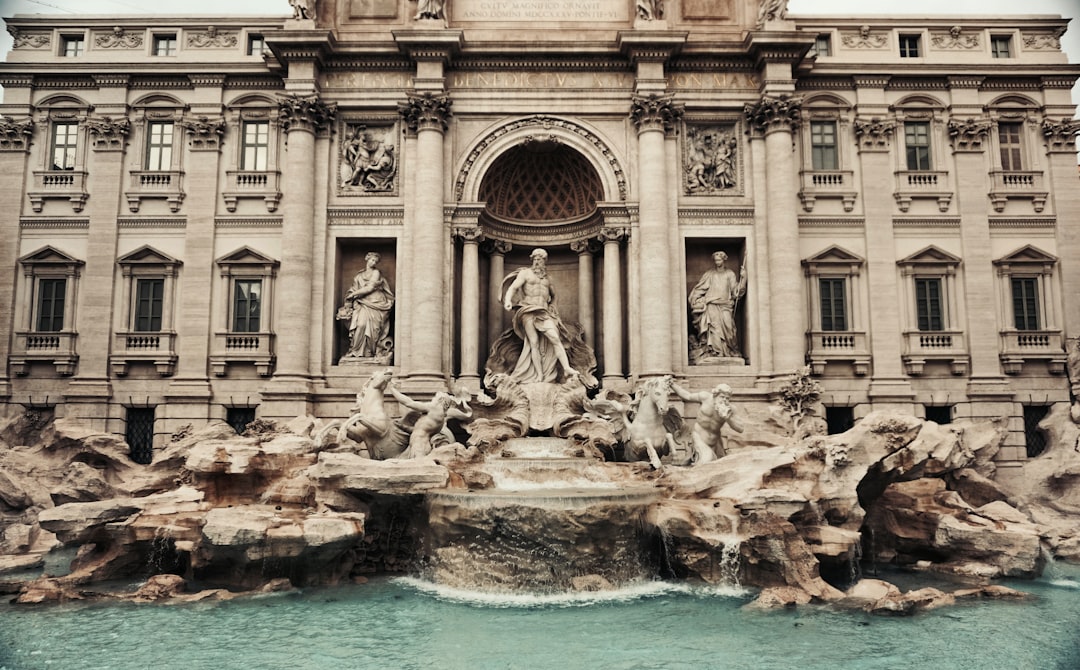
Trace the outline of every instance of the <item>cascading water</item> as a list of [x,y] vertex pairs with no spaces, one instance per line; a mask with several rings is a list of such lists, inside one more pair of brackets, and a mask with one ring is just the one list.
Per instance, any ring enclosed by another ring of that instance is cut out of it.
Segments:
[[501,454],[483,465],[496,487],[479,491],[447,490],[428,493],[427,577],[441,585],[491,592],[527,591],[540,593],[602,589],[653,577],[658,571],[650,546],[646,517],[648,507],[658,496],[655,486],[627,477],[627,469],[575,455],[571,444],[556,438],[524,438],[508,441]]

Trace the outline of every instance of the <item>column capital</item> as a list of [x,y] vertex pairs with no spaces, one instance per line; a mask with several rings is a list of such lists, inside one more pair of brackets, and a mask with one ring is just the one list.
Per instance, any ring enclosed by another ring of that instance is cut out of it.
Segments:
[[947,128],[951,144],[954,152],[982,152],[984,148],[983,143],[988,137],[993,124],[991,120],[986,118],[969,118],[963,121],[951,119],[947,122]]
[[485,253],[489,255],[497,255],[502,256],[510,252],[513,247],[511,243],[504,240],[494,239],[489,238],[485,240],[484,239],[482,248]]
[[1075,137],[1080,131],[1080,120],[1064,118],[1059,122],[1055,122],[1048,118],[1043,120],[1041,128],[1046,144],[1047,151],[1051,153],[1075,153]]
[[663,96],[654,94],[647,96],[633,96],[629,117],[638,128],[639,133],[652,130],[666,131],[673,128],[676,123],[682,118],[684,111],[683,106],[674,102],[672,96]]
[[337,107],[335,103],[326,103],[316,95],[301,96],[296,94],[280,99],[279,106],[279,122],[284,131],[288,133],[294,130],[300,130],[315,133],[326,127],[335,119],[337,112]]
[[27,117],[19,120],[9,116],[1,116],[0,121],[0,152],[28,152],[35,125],[31,117]]
[[872,117],[868,119],[862,118],[855,119],[853,126],[856,139],[860,151],[865,152],[877,151],[882,152],[888,152],[891,143],[891,139],[896,127],[896,120],[889,118]]
[[428,91],[422,94],[409,93],[407,101],[398,104],[398,111],[411,131],[416,132],[423,130],[435,130],[441,133],[447,129],[452,114],[451,110],[452,102],[447,94],[435,94]]
[[802,100],[797,97],[782,96],[780,97],[762,97],[758,102],[745,105],[744,114],[752,130],[766,135],[775,131],[784,131],[791,132],[799,127],[801,120],[800,116]]
[[608,226],[601,228],[598,234],[598,239],[603,242],[611,242],[618,243],[625,239],[629,238],[630,232],[628,228],[622,227]]
[[455,226],[452,230],[453,237],[460,239],[467,244],[477,244],[483,241],[485,237],[481,228],[477,226]]
[[590,255],[596,252],[599,247],[595,239],[583,239],[581,240],[576,240],[570,243],[570,249],[579,255]]
[[219,150],[221,137],[225,134],[227,123],[223,117],[199,116],[193,119],[180,121],[180,125],[184,128],[189,141],[189,146],[194,150]]
[[109,116],[101,116],[97,117],[88,117],[84,123],[92,139],[92,146],[95,151],[113,151],[122,150],[127,137],[130,133],[131,127],[130,121],[125,117],[115,119]]

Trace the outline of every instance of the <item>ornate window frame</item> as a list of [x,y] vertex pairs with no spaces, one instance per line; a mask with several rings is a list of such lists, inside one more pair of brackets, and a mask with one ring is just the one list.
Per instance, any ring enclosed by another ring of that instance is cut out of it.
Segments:
[[[226,208],[230,213],[238,211],[240,201],[247,199],[263,199],[268,212],[275,212],[282,197],[281,188],[281,150],[282,136],[279,125],[278,102],[264,95],[253,94],[239,97],[228,104],[225,115],[230,134],[235,138],[234,149],[226,155],[226,184],[222,194]],[[245,123],[266,122],[268,133],[267,158],[265,169],[251,169],[243,164]]]
[[[801,154],[800,183],[799,196],[804,212],[813,212],[817,199],[837,199],[841,201],[844,212],[851,212],[859,195],[854,183],[853,158],[851,151],[853,145],[851,104],[846,100],[833,94],[821,94],[804,99],[801,110],[800,139]],[[835,124],[837,164],[836,169],[822,170],[814,169],[813,162],[812,124],[830,122]]]
[[[225,376],[229,366],[241,363],[253,363],[259,375],[265,377],[271,375],[275,361],[275,335],[273,330],[274,286],[279,262],[246,245],[215,260],[221,280],[219,294],[224,302],[218,304],[212,352],[209,357],[211,368],[215,376]],[[236,280],[260,280],[262,293],[260,300],[260,327],[258,332],[233,332]]]
[[[895,185],[894,197],[901,212],[908,212],[914,200],[930,199],[935,200],[941,213],[948,213],[953,197],[953,190],[947,165],[945,149],[948,145],[944,119],[945,106],[940,100],[926,95],[911,95],[896,102],[890,109],[896,120],[896,147],[894,167]],[[905,124],[914,122],[927,123],[929,132],[930,170],[911,170],[908,166],[906,156],[906,133]]]
[[[862,269],[866,266],[863,258],[837,245],[833,245],[802,261],[807,283],[808,315],[810,320],[807,331],[807,357],[814,375],[823,374],[828,364],[850,363],[856,376],[868,375],[871,357],[866,327],[867,315],[865,301],[866,291]],[[820,282],[821,278],[836,278],[845,280],[845,295],[847,318],[847,331],[825,331],[820,328],[822,324]]]
[[[1043,212],[1048,196],[1039,153],[1036,149],[1041,145],[1039,134],[1041,129],[1042,118],[1039,105],[1025,96],[1009,95],[996,99],[987,106],[987,113],[992,124],[992,131],[989,138],[992,154],[990,158],[991,169],[990,176],[991,188],[988,196],[996,213],[1004,212],[1010,199],[1030,200],[1033,211],[1039,213]],[[1002,123],[1014,123],[1019,125],[1021,150],[1021,170],[1005,170],[1001,157],[1001,147],[999,130]]]
[[[81,212],[89,195],[86,189],[88,139],[86,122],[92,108],[90,104],[71,95],[59,94],[46,99],[36,106],[35,115],[37,124],[45,130],[45,141],[41,142],[37,162],[38,170],[34,170],[32,184],[27,193],[34,213],[41,213],[47,200],[65,199],[70,202],[75,213]],[[62,123],[76,123],[76,137],[75,162],[72,169],[52,170],[53,139],[56,126]]]
[[[177,279],[182,262],[148,245],[144,245],[116,260],[121,273],[122,298],[114,335],[113,354],[109,359],[113,374],[124,377],[131,363],[152,363],[162,377],[173,373],[177,359],[176,346],[176,333],[173,327],[175,294]],[[139,279],[159,279],[163,279],[163,299],[160,329],[156,331],[139,331],[135,330],[137,283]]]
[[[19,259],[23,272],[19,290],[21,309],[20,326],[15,333],[15,346],[9,360],[15,376],[23,376],[29,373],[29,364],[35,361],[52,363],[58,374],[65,376],[73,374],[78,359],[75,323],[79,281],[84,262],[73,257],[50,245],[46,246]],[[38,331],[39,292],[42,279],[63,279],[65,287],[63,325],[58,331]]]
[[[901,303],[906,307],[901,314],[904,349],[902,359],[908,374],[915,376],[922,375],[927,361],[945,361],[950,363],[952,375],[963,375],[967,373],[970,359],[961,325],[965,321],[958,295],[957,273],[963,262],[960,258],[934,245],[930,245],[898,261],[897,265],[900,276]],[[918,325],[916,283],[918,279],[937,279],[941,281],[942,317],[943,322],[940,330],[920,330]]]
[[[134,213],[139,211],[142,200],[150,198],[166,199],[171,212],[178,212],[185,197],[183,162],[183,132],[182,123],[187,105],[170,96],[152,95],[139,100],[133,105],[134,117],[132,143],[138,150],[131,152],[128,187],[124,192],[130,211]],[[151,123],[172,123],[172,153],[167,170],[149,169],[147,162],[149,148]]]
[[[1064,374],[1066,358],[1062,329],[1059,325],[1062,313],[1057,296],[1060,291],[1057,273],[1058,258],[1030,244],[993,261],[998,279],[998,304],[1002,327],[1000,331],[1001,345],[999,356],[1005,373],[1011,375],[1019,374],[1025,362],[1036,361],[1046,361],[1049,373],[1057,375]],[[1020,330],[1015,327],[1012,292],[1012,278],[1032,278],[1036,280],[1038,294],[1039,328],[1031,330]]]

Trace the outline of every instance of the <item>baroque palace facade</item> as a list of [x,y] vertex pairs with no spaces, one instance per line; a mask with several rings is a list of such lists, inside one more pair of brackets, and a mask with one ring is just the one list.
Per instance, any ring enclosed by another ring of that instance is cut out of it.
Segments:
[[[186,424],[222,419],[240,425],[254,418],[344,417],[371,372],[391,366],[402,390],[421,395],[453,387],[480,388],[491,345],[511,321],[503,305],[504,278],[542,247],[563,321],[580,323],[603,387],[627,389],[644,377],[671,374],[695,390],[726,382],[743,408],[762,407],[792,371],[807,365],[821,385],[829,423],[837,429],[877,408],[901,409],[942,422],[961,417],[1008,417],[1012,433],[999,458],[1003,469],[1027,458],[1025,430],[1054,403],[1070,401],[1067,356],[1080,337],[1080,202],[1070,90],[1080,73],[1059,48],[1066,18],[836,18],[787,16],[783,2],[744,0],[453,0],[445,6],[436,0],[297,0],[294,18],[8,17],[15,45],[0,73],[6,96],[0,109],[0,400],[10,413],[32,409],[78,418],[148,449]],[[732,279],[716,311],[726,326],[724,348],[699,331],[704,313],[687,300],[712,276]]]

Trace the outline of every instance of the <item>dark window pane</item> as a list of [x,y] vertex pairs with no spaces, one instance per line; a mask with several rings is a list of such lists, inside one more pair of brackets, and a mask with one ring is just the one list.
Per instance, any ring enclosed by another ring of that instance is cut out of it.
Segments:
[[1014,325],[1017,330],[1039,330],[1039,324],[1037,282],[1036,278],[1031,277],[1027,278],[1012,278],[1011,282],[1014,314]]
[[41,332],[57,332],[63,330],[64,312],[64,305],[66,294],[66,279],[40,279],[38,286],[39,294],[37,304],[38,316],[36,331]]
[[125,438],[129,446],[130,456],[133,461],[140,464],[150,464],[153,457],[153,444],[155,413],[155,408],[127,408]]
[[843,278],[820,278],[819,283],[821,302],[821,330],[826,331],[847,331],[846,315],[845,286],[847,280]]
[[136,296],[134,330],[140,332],[160,332],[162,321],[163,293],[164,279],[156,278],[152,279],[138,279],[136,286]]
[[233,332],[259,332],[260,328],[261,302],[261,280],[236,280],[234,288],[234,299]]
[[944,329],[943,309],[940,278],[916,278],[915,282],[918,329],[922,331],[939,331]]

